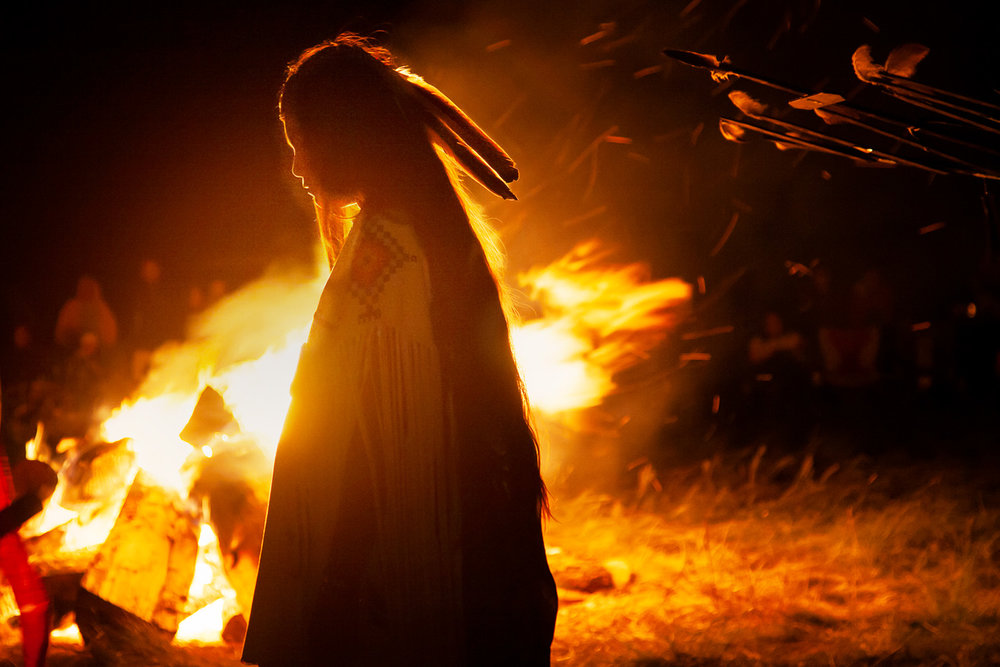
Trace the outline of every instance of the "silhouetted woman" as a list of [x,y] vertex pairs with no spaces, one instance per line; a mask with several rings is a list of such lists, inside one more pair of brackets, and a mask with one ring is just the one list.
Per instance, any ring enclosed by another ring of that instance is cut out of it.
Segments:
[[394,68],[388,53],[351,34],[307,50],[289,69],[279,103],[287,138],[294,152],[293,170],[314,199],[320,229],[333,267],[316,312],[292,388],[292,402],[276,455],[259,571],[243,659],[261,665],[547,665],[556,612],[555,587],[547,565],[540,525],[547,506],[534,435],[526,420],[521,384],[513,360],[499,291],[483,248],[435,145],[440,147],[481,183],[500,196],[514,198],[505,184],[518,176],[511,159],[442,94],[407,71]]

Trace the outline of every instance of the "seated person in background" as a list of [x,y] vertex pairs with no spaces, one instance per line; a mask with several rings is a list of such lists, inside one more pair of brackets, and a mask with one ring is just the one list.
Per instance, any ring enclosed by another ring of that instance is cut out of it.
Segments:
[[771,311],[765,314],[762,333],[751,338],[749,345],[749,359],[752,365],[758,373],[769,373],[773,375],[774,371],[781,372],[789,367],[800,368],[805,360],[804,343],[803,337],[797,332],[792,331],[785,332],[784,323],[780,315],[775,312]]
[[84,276],[79,279],[75,296],[64,304],[59,313],[54,336],[57,343],[67,349],[74,350],[79,347],[81,338],[89,332],[95,336],[100,349],[106,349],[114,346],[118,338],[118,327],[116,318],[102,296],[100,287],[96,280],[89,276]]
[[781,316],[772,310],[765,314],[761,332],[751,338],[748,348],[748,359],[750,363],[750,386],[751,432],[759,436],[770,435],[776,437],[778,442],[795,447],[805,439],[811,426],[809,404],[811,389],[809,368],[806,359],[806,346],[804,337],[796,331],[787,331]]
[[877,363],[880,346],[880,332],[877,326],[866,321],[865,305],[856,289],[851,295],[847,308],[846,323],[842,326],[828,326],[819,328],[818,339],[825,382],[834,387],[853,388],[873,385],[879,378]]

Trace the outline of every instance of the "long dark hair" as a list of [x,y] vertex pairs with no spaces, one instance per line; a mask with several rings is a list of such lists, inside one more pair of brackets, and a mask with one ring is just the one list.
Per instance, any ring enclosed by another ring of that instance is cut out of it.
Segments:
[[[411,79],[395,67],[389,52],[354,34],[344,34],[307,50],[289,66],[280,97],[281,120],[294,124],[309,155],[320,189],[341,200],[361,202],[361,217],[382,211],[401,211],[412,225],[427,256],[432,286],[431,315],[447,386],[454,400],[461,484],[470,487],[465,495],[467,510],[485,512],[529,505],[535,513],[548,513],[546,492],[539,471],[537,442],[529,422],[523,390],[510,347],[509,334],[498,283],[461,198],[435,146],[435,137],[429,130]],[[492,499],[482,493],[484,483],[496,487]],[[468,508],[469,497],[484,505]],[[328,246],[338,247],[338,239],[328,239]]]

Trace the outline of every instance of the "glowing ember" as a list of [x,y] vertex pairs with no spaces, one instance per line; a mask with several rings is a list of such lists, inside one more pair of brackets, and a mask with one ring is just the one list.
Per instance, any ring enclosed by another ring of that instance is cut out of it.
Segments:
[[221,643],[221,637],[225,624],[224,612],[226,605],[226,599],[220,599],[203,608],[180,623],[175,639],[178,643],[215,644]]
[[64,627],[53,629],[50,633],[50,640],[53,644],[73,646],[83,646],[83,641],[78,627],[75,622]]

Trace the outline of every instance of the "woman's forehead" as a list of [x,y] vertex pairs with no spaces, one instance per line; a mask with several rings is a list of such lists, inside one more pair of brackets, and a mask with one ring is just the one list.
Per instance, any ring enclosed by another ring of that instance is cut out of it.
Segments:
[[302,134],[301,129],[297,122],[289,115],[284,115],[282,119],[286,141],[294,148],[296,145],[301,144]]

